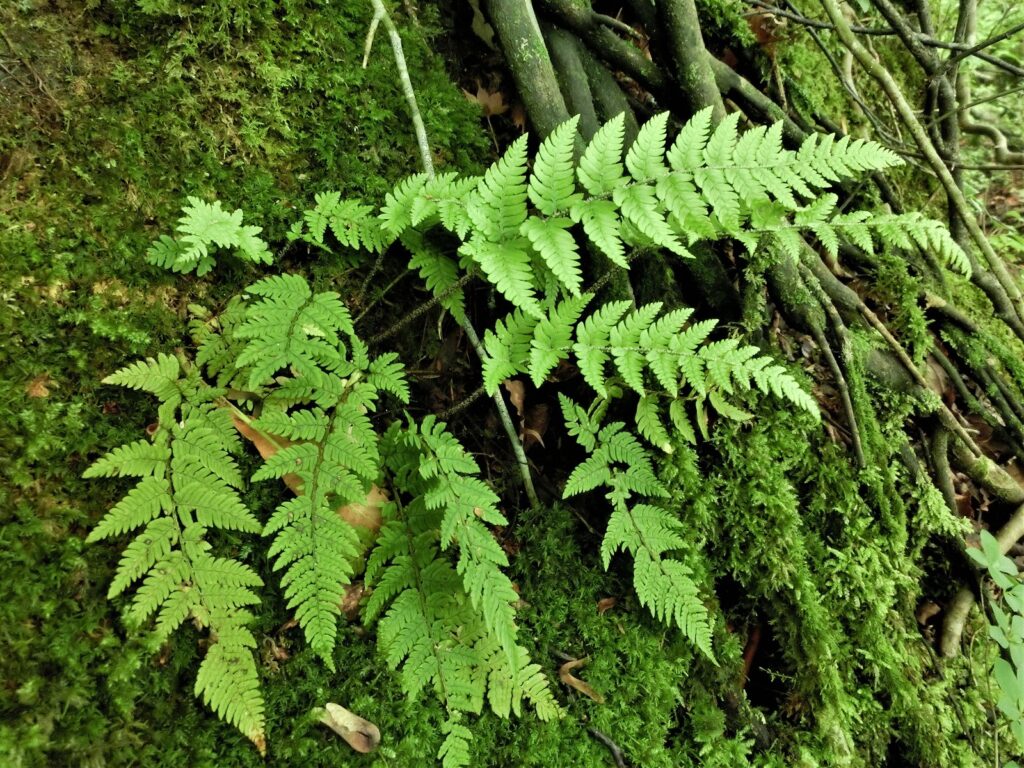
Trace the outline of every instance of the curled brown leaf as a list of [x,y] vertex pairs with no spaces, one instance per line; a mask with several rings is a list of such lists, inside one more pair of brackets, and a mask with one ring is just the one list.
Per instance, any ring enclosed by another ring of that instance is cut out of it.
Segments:
[[581,659],[572,659],[564,663],[559,669],[559,678],[565,684],[591,699],[600,705],[605,702],[604,696],[593,688],[590,684],[576,677],[572,674],[572,670],[582,667],[590,661],[589,657],[585,657]]

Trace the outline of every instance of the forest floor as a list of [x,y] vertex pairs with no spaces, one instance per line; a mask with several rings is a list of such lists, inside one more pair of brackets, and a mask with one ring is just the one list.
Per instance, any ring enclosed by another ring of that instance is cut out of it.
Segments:
[[[79,478],[84,468],[104,450],[143,435],[150,403],[98,382],[128,361],[187,343],[181,331],[189,303],[215,306],[252,275],[228,268],[210,282],[170,276],[144,263],[145,249],[158,234],[169,231],[189,194],[241,208],[271,242],[282,242],[286,225],[321,191],[330,189],[378,203],[396,180],[416,170],[417,157],[389,56],[377,54],[360,67],[370,3],[327,8],[314,3],[253,4],[214,3],[190,8],[169,2],[37,3],[29,0],[0,7],[0,339],[0,517],[0,763],[9,766],[244,766],[263,762],[239,734],[205,709],[192,693],[198,633],[156,650],[127,635],[115,603],[105,595],[118,554],[115,547],[84,544],[85,535],[123,489]],[[601,709],[582,699],[563,723],[507,728],[491,715],[475,727],[477,750],[499,765],[605,765],[611,754],[587,729],[599,728],[647,766],[670,764],[664,745],[677,703],[675,683],[687,655],[667,652],[680,641],[625,605],[599,615],[597,601],[629,589],[598,574],[593,540],[585,557],[576,549],[581,526],[568,511],[556,511],[540,526],[521,516],[514,576],[531,599],[520,615],[551,671],[562,654],[592,657],[585,676],[596,689],[616,690]],[[270,592],[257,630],[269,716],[270,752],[274,765],[417,765],[438,750],[440,713],[434,703],[409,703],[376,652],[374,641],[353,623],[344,628],[339,673],[332,676],[305,650],[278,595]],[[492,138],[479,106],[466,99],[429,49],[437,14],[426,11],[402,32],[439,167],[475,171],[493,155]],[[374,755],[358,756],[308,714],[330,699],[379,724],[384,742]],[[442,410],[461,394],[437,383],[438,366],[456,367],[458,354],[425,328],[420,328],[420,383]],[[346,290],[345,263],[329,256],[314,261],[299,255],[284,264]],[[381,281],[401,273],[401,265],[384,264]]]

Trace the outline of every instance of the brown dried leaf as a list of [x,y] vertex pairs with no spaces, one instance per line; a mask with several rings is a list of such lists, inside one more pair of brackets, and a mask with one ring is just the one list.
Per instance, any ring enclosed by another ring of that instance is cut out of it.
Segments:
[[345,740],[355,751],[362,753],[369,753],[376,749],[380,742],[380,733],[378,727],[371,722],[334,703],[329,703],[325,705],[319,721],[329,727]]
[[358,616],[360,602],[366,590],[362,581],[346,585],[341,604],[341,610],[349,621],[355,620]]
[[589,662],[589,656],[582,659],[573,659],[563,664],[559,669],[559,678],[565,684],[583,694],[599,704],[603,704],[605,700],[602,694],[596,691],[592,686],[571,674],[572,670],[582,667]]
[[599,615],[602,615],[615,606],[617,602],[617,597],[606,597],[598,601],[597,608]]
[[49,387],[53,382],[48,373],[43,373],[36,377],[25,386],[26,395],[30,398],[45,398],[50,395],[50,391]]
[[503,386],[509,394],[509,400],[515,408],[520,418],[524,418],[525,406],[525,384],[522,380],[516,379],[507,379],[503,381]]
[[924,626],[934,617],[940,613],[942,609],[937,603],[929,600],[921,603],[916,612],[916,619],[920,625]]
[[529,407],[523,420],[523,437],[524,449],[529,449],[533,443],[537,443],[544,447],[543,437],[548,429],[550,417],[550,409],[546,403],[538,403]]
[[504,100],[504,94],[499,90],[491,92],[478,82],[478,88],[476,94],[473,94],[463,88],[463,92],[467,99],[474,101],[480,104],[486,117],[490,117],[503,114],[508,111],[509,107]]

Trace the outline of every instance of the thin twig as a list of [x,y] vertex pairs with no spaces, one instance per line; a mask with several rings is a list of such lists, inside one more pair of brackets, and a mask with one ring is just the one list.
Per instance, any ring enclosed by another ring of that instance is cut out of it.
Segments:
[[353,321],[355,323],[359,323],[373,307],[377,305],[390,290],[414,270],[408,269],[397,276],[381,290],[379,294],[375,297]]
[[[493,397],[496,406],[503,426],[509,439],[517,462],[528,499],[533,507],[539,507],[539,499],[535,490],[524,448],[500,390],[494,392]],[[482,363],[485,359],[486,353],[478,336],[469,319],[465,318],[461,326]]]
[[643,36],[639,32],[629,25],[622,21],[614,17],[594,12],[593,19],[599,23],[628,35],[636,39],[642,40]]
[[[416,97],[409,73],[402,46],[401,37],[390,16],[387,12],[381,0],[371,0],[375,13],[375,18],[379,15],[389,35],[396,65],[403,92],[410,108],[411,116],[424,171],[428,176],[433,177],[434,173],[432,158],[424,123],[417,104]],[[372,38],[368,41],[372,46]]]
[[369,341],[371,345],[376,344],[396,334],[403,328],[424,314],[445,299],[459,291],[476,276],[472,273],[467,273],[454,283],[446,288],[418,307],[402,317],[391,326],[373,337]]
[[[758,0],[752,0],[752,4],[764,11],[793,21],[805,27],[835,31],[835,26],[827,22],[809,18]],[[1012,63],[978,50],[970,54],[992,65],[1018,77],[1024,76],[1024,69]],[[927,47],[963,52],[968,50],[967,45],[939,40],[916,32],[913,36]],[[872,28],[848,24],[850,31],[858,35],[873,37],[891,37],[897,34],[892,28]],[[747,14],[752,16],[757,12]]]
[[587,731],[609,749],[615,761],[617,768],[627,768],[627,764],[622,750],[612,739],[596,728],[590,727]]
[[1024,29],[1024,21],[1001,33],[970,47],[958,51],[948,59],[945,65],[947,71],[951,70],[957,63],[963,59],[976,54],[987,48],[1000,42],[1016,34]]
[[[843,407],[848,421],[855,458],[860,469],[865,469],[867,465],[853,402],[846,377],[823,331],[818,328],[812,328],[813,335],[823,353],[836,381]],[[801,264],[805,284],[815,295],[822,307],[828,315],[840,346],[840,353],[847,362],[849,343],[845,326],[833,302],[824,290],[817,278],[805,264]]]
[[450,421],[452,417],[464,411],[479,399],[486,394],[485,388],[481,385],[469,395],[440,413],[437,417],[439,421]]
[[49,89],[45,81],[42,77],[35,69],[27,58],[23,57],[3,29],[0,29],[0,35],[12,53],[25,67],[34,76],[41,91],[54,103],[61,115],[65,115],[64,108]]
[[[424,173],[431,179],[435,175],[426,131],[417,103],[414,89],[408,71],[400,36],[381,0],[371,0],[375,11],[375,17],[379,16],[388,32],[403,91],[409,107],[415,131]],[[509,438],[529,501],[534,508],[540,505],[523,447],[503,397],[499,390],[493,396],[502,424]],[[463,316],[461,325],[482,363],[486,355],[478,335],[468,317]],[[394,330],[412,319],[412,314],[370,341],[372,343],[391,334]],[[472,274],[467,274],[457,282],[458,287],[472,279]],[[425,304],[418,314],[427,310]],[[436,299],[442,298],[440,293]]]

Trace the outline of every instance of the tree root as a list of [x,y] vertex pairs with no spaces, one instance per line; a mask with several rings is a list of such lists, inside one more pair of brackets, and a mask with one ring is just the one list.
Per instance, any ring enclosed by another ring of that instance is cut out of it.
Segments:
[[[975,601],[975,594],[970,588],[962,587],[947,606],[942,635],[940,641],[940,653],[947,658],[952,658],[959,654],[963,631],[971,609]],[[994,534],[1000,553],[1005,555],[1024,535],[1024,503],[1015,510],[1007,522]]]

